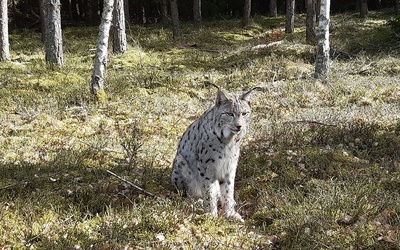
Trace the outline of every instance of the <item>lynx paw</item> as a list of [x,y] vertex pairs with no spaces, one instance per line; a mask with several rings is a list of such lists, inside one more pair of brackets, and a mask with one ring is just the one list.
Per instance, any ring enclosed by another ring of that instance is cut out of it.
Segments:
[[227,218],[235,221],[244,223],[244,220],[240,214],[234,211],[233,212],[227,213],[226,216]]

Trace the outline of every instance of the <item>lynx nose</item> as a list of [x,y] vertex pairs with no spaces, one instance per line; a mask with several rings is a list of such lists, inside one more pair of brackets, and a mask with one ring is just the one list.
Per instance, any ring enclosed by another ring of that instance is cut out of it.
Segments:
[[241,127],[241,125],[236,125],[236,128],[237,130],[241,130],[242,125]]

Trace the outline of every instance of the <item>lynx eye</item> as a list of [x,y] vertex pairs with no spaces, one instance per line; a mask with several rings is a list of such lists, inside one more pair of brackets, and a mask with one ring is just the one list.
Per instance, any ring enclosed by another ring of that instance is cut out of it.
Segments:
[[246,116],[249,115],[249,112],[242,112],[242,116]]
[[230,112],[226,112],[225,115],[232,117],[234,116],[234,113]]

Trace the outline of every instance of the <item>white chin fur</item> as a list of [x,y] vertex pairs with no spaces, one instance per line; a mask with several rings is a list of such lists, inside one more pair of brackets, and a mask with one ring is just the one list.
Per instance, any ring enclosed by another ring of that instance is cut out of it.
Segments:
[[228,127],[224,127],[222,130],[222,134],[224,138],[229,138],[239,133],[241,131],[233,131]]

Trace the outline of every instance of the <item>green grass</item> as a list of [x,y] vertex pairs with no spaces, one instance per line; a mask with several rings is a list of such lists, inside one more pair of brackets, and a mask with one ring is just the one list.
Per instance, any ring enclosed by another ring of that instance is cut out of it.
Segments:
[[[297,16],[295,32],[282,38],[281,44],[259,50],[250,49],[267,38],[272,29],[284,29],[284,18],[256,17],[248,27],[242,28],[239,20],[206,21],[202,30],[197,30],[189,23],[183,23],[183,39],[173,42],[171,31],[157,26],[130,26],[128,32],[129,50],[121,56],[110,55],[106,76],[107,102],[97,104],[89,89],[98,28],[68,28],[64,30],[65,65],[62,69],[52,68],[44,63],[44,53],[39,34],[29,30],[13,31],[10,36],[11,61],[0,65],[0,247],[6,249],[233,249],[400,249],[400,84],[400,64],[399,43],[388,24],[392,17],[386,13],[371,13],[367,20],[352,14],[336,15],[332,17],[331,55],[333,60],[328,79],[322,81],[313,79],[314,47],[305,44],[304,16]],[[169,177],[176,146],[185,128],[214,103],[215,91],[204,86],[203,74],[210,74],[213,82],[230,91],[237,91],[254,86],[264,86],[266,91],[256,93],[253,102],[253,118],[250,132],[243,143],[236,181],[236,198],[239,210],[246,222],[242,224],[203,215],[201,206],[196,201],[182,197],[170,186]],[[109,170],[160,197],[153,199],[112,176],[105,171]],[[178,49],[183,44],[196,44],[198,49]]]

